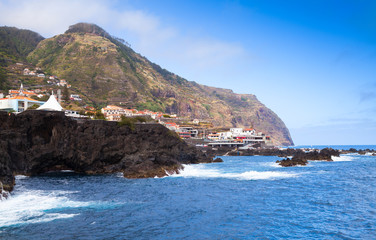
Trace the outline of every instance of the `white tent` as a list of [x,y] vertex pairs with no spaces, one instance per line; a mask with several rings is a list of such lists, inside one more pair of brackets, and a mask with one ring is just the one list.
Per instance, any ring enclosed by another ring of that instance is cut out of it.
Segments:
[[53,94],[49,97],[48,101],[38,108],[36,109],[38,110],[55,111],[62,111],[63,109],[56,99],[54,95]]

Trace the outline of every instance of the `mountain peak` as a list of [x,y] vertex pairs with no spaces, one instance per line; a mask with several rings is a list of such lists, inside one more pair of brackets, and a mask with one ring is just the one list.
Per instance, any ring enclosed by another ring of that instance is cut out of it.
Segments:
[[109,38],[112,36],[109,34],[103,29],[97,25],[96,24],[88,23],[80,22],[82,23],[79,23],[69,26],[69,29],[64,33],[89,33]]

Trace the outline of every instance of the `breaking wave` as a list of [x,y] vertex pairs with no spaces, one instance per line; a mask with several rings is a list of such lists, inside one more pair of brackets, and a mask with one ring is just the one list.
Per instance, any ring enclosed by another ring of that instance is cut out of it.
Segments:
[[228,173],[215,169],[206,168],[206,166],[201,164],[197,165],[184,165],[184,170],[180,171],[180,173],[171,175],[173,177],[197,178],[224,178],[240,180],[263,180],[270,179],[270,180],[282,178],[287,178],[296,177],[299,175],[295,173],[280,172],[278,171],[248,171],[240,173]]
[[336,162],[342,162],[353,161],[354,159],[354,157],[350,155],[340,155],[339,157],[333,156],[332,155],[332,160]]
[[25,179],[29,177],[28,176],[22,175],[16,175],[15,178],[17,180]]
[[376,156],[376,155],[373,155],[376,153],[372,152],[366,152],[365,155],[368,156]]
[[0,202],[0,228],[2,227],[25,224],[47,222],[60,219],[72,218],[80,214],[68,213],[60,213],[68,209],[73,209],[86,207],[101,208],[106,202],[83,202],[70,200],[67,195],[75,192],[68,191],[55,191],[49,192],[38,190],[27,190],[17,194],[13,194],[6,200]]

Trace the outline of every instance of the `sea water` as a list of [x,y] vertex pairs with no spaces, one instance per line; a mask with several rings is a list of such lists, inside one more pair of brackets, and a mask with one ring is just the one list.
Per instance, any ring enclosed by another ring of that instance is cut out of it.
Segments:
[[162,178],[140,179],[126,179],[119,174],[92,176],[79,175],[69,172],[51,173],[36,177],[17,176],[15,189],[9,199],[0,202],[0,239],[376,239],[376,157],[349,154],[334,158],[334,162],[310,162],[307,166],[284,168],[274,162],[280,158],[272,156],[223,157],[224,163],[187,165],[181,174]]

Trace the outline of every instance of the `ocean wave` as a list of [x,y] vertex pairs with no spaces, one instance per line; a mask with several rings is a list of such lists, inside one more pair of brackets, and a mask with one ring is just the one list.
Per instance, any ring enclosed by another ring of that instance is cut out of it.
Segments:
[[11,197],[4,201],[0,202],[0,228],[3,227],[24,224],[47,222],[60,219],[72,218],[80,214],[70,214],[58,213],[63,209],[70,209],[86,207],[103,208],[103,202],[83,202],[70,200],[67,195],[75,192],[71,191],[55,191],[49,192],[38,190],[26,191],[19,194],[12,194]]
[[178,174],[174,174],[170,176],[174,177],[197,178],[225,178],[239,180],[265,180],[270,179],[270,180],[282,178],[289,178],[298,176],[298,174],[294,173],[281,172],[277,171],[248,171],[240,173],[228,173],[220,171],[221,170],[207,168],[203,165],[185,165],[183,170]]
[[350,155],[340,155],[339,157],[333,156],[332,155],[332,160],[336,162],[340,162],[353,161],[354,159],[354,157]]
[[372,152],[366,152],[365,155],[368,156],[376,156],[376,155],[373,155],[376,153]]

